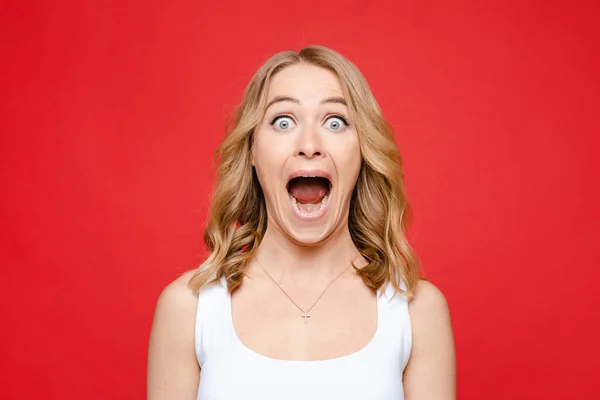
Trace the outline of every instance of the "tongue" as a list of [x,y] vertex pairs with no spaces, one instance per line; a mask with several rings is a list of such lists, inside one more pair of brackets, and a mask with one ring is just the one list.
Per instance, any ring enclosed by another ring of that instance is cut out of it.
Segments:
[[298,202],[305,203],[319,203],[327,193],[328,189],[328,186],[325,179],[316,177],[310,177],[308,178],[298,178],[294,179],[290,182],[289,189],[290,193],[295,197]]

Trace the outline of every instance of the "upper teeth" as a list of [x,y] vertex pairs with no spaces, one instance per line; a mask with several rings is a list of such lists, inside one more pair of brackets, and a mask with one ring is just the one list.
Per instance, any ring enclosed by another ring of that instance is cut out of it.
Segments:
[[330,188],[331,188],[332,183],[331,183],[330,179],[324,176],[318,175],[297,175],[299,176],[295,176],[288,181],[288,185],[292,179],[304,177],[303,178],[317,177],[322,178],[327,180]]

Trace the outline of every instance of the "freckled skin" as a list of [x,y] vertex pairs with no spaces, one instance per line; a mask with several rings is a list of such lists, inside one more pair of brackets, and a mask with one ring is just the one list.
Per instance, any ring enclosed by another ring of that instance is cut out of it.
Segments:
[[[323,68],[304,64],[297,64],[281,70],[272,80],[267,95],[267,103],[278,96],[294,97],[299,102],[285,101],[274,103],[267,109],[264,117],[256,131],[253,152],[254,166],[266,199],[269,229],[273,229],[294,242],[305,245],[323,244],[330,238],[347,230],[347,224],[350,200],[360,169],[361,161],[359,139],[347,107],[339,103],[321,103],[325,99],[337,97],[344,98],[339,80],[335,74]],[[332,178],[332,188],[328,201],[328,208],[323,218],[315,221],[301,221],[293,214],[286,186],[289,174],[298,169],[319,169],[328,172]]]

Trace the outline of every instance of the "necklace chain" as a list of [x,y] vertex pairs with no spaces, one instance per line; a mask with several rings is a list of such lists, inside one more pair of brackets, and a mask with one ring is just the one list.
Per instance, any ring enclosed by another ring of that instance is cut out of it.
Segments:
[[301,317],[303,318],[305,323],[307,323],[309,317],[311,319],[310,312],[315,306],[332,284],[346,272],[349,268],[346,268],[332,280],[329,283],[322,292],[312,305],[306,311],[301,307],[294,301],[277,281],[272,277],[260,262],[256,256],[255,258],[259,265],[263,270],[269,278],[282,292],[302,313]]

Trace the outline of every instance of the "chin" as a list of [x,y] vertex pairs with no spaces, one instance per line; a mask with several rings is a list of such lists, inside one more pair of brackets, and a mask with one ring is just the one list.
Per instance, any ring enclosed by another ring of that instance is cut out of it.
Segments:
[[321,244],[330,236],[328,230],[323,230],[322,228],[312,227],[313,228],[301,229],[292,229],[287,232],[288,236],[297,244],[303,246],[316,246]]

